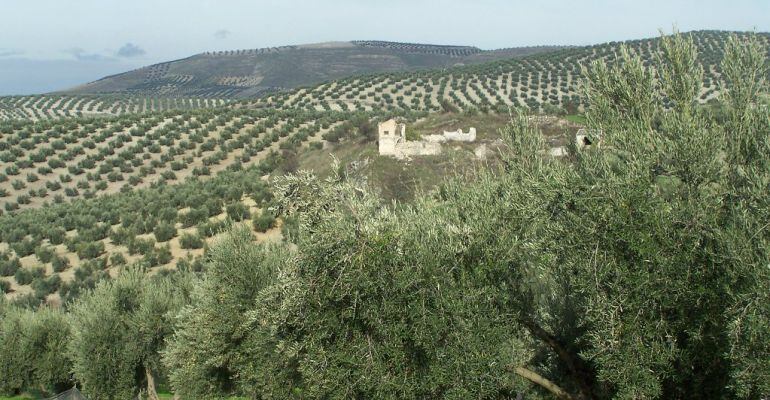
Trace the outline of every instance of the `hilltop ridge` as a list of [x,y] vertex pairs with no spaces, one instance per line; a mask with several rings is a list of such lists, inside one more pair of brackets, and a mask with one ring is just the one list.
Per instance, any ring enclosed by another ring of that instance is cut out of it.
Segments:
[[487,51],[471,46],[438,45],[365,40],[343,42],[331,42],[253,49],[206,52],[180,59],[156,64],[110,76],[60,92],[64,94],[127,94],[143,96],[227,98],[245,98],[259,96],[265,93],[314,84],[355,75],[441,68],[479,63],[545,52],[563,48],[559,46],[526,47]]

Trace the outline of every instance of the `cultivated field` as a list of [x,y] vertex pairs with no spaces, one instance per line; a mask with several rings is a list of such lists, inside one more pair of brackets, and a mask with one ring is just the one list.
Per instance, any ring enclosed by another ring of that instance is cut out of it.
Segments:
[[551,51],[562,47],[530,47],[485,51],[469,46],[446,46],[375,41],[355,41],[351,42],[333,42],[269,48],[207,52],[182,59],[153,65],[111,76],[67,90],[68,94],[114,94],[161,97],[250,98],[279,90],[285,90],[355,75],[433,68],[445,68],[457,65],[469,65]]
[[143,259],[148,268],[194,262],[186,256],[201,256],[203,245],[230,221],[240,221],[255,216],[257,225],[263,232],[271,227],[273,217],[261,210],[270,196],[260,179],[281,164],[286,156],[321,140],[323,135],[339,126],[345,115],[331,112],[281,112],[240,109],[221,112],[206,110],[127,115],[114,118],[83,118],[12,125],[11,132],[3,132],[0,192],[5,216],[1,218],[0,273],[7,289],[16,296],[36,292],[37,299],[56,291],[62,283],[86,280],[91,273],[77,271],[116,271],[115,267]]
[[[582,74],[582,67],[598,60],[604,60],[611,64],[618,58],[619,43],[612,42],[600,45],[566,49],[478,65],[448,69],[353,77],[271,96],[252,104],[262,107],[349,111],[354,110],[391,110],[395,109],[433,111],[452,109],[506,110],[510,107],[527,107],[533,110],[557,106],[573,112],[583,106],[579,84]],[[728,34],[723,32],[701,31],[685,34],[693,39],[699,51],[699,58],[705,73],[699,101],[705,102],[718,96],[721,75],[720,64]],[[660,41],[658,38],[624,42],[634,53],[639,54],[647,65],[653,65]],[[770,35],[764,34],[759,37],[770,44]]]
[[77,117],[112,116],[126,114],[156,111],[177,110],[183,110],[218,107],[226,104],[228,100],[211,98],[170,98],[115,96],[70,95],[52,95],[13,96],[0,97],[0,121],[7,120],[36,120]]

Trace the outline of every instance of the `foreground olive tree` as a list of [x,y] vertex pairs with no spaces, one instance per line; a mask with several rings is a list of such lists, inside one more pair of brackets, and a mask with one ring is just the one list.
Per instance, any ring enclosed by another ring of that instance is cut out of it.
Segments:
[[126,399],[134,397],[143,390],[149,398],[157,398],[156,380],[166,374],[160,362],[160,352],[165,346],[165,339],[173,330],[173,317],[189,299],[191,284],[189,277],[179,274],[168,277],[149,277],[139,269],[134,268],[123,272],[114,280],[101,282],[94,290],[85,294],[74,303],[71,309],[72,334],[69,342],[68,353],[72,361],[71,367],[75,378],[82,386],[84,392],[92,399]]
[[196,286],[195,301],[180,314],[177,328],[164,355],[174,389],[191,397],[221,397],[234,392],[257,398],[504,398],[625,399],[648,398],[759,398],[770,394],[770,227],[770,136],[770,112],[757,101],[766,90],[765,50],[753,39],[732,38],[726,49],[722,103],[728,117],[722,122],[697,105],[702,75],[691,40],[678,35],[663,38],[659,56],[651,67],[623,47],[614,67],[598,62],[585,68],[589,126],[595,140],[591,148],[573,148],[568,161],[547,157],[542,135],[521,117],[504,131],[506,145],[501,171],[480,171],[473,182],[451,181],[411,204],[386,207],[365,186],[341,174],[323,181],[306,172],[284,178],[276,187],[277,212],[301,218],[295,248],[265,249],[236,234],[222,243],[205,279]]
[[65,314],[55,309],[45,308],[35,311],[19,308],[5,303],[4,299],[0,297],[0,394],[15,395],[24,392],[35,392],[49,394],[54,394],[69,387],[73,383],[69,372],[70,362],[65,354],[70,332],[68,319]]
[[182,398],[212,398],[242,391],[239,379],[247,365],[258,360],[273,351],[274,345],[263,349],[246,348],[245,343],[268,334],[264,331],[245,327],[248,312],[254,308],[260,291],[275,283],[279,272],[277,267],[289,258],[289,250],[282,246],[265,248],[256,246],[253,234],[243,226],[237,226],[214,244],[207,256],[207,272],[204,279],[197,282],[190,305],[183,308],[175,319],[176,329],[163,355],[164,361],[170,372],[169,379],[176,395]]

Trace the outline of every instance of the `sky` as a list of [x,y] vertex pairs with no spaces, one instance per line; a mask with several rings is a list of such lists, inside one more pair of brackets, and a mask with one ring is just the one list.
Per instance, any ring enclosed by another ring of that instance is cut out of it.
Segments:
[[471,45],[484,49],[540,45],[584,45],[657,36],[659,30],[671,31],[674,26],[681,31],[708,29],[770,31],[770,0],[442,0],[50,0],[0,0],[0,95],[42,93],[66,88],[150,64],[182,58],[205,51],[260,48],[274,46],[348,40],[380,40],[440,44]]

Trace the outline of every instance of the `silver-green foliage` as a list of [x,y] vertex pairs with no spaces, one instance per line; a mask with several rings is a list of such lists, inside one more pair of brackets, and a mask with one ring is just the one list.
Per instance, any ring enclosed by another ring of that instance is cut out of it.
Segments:
[[140,269],[129,269],[114,280],[101,282],[96,288],[76,301],[71,309],[71,320],[72,332],[68,350],[75,379],[82,385],[83,391],[92,399],[117,399],[132,398],[147,385],[148,376],[161,376],[165,371],[160,362],[160,352],[165,346],[165,339],[173,330],[173,317],[189,299],[191,280],[183,275],[153,278],[147,277]]
[[262,248],[255,245],[255,239],[247,228],[240,226],[234,228],[208,252],[207,274],[203,280],[198,281],[192,295],[192,304],[183,308],[175,319],[176,329],[163,355],[164,362],[169,370],[169,380],[175,392],[183,398],[216,398],[240,391],[239,377],[245,375],[244,369],[268,355],[274,346],[258,349],[246,348],[246,343],[261,341],[264,331],[246,327],[247,312],[255,307],[260,291],[274,283],[279,273],[278,265],[290,257],[287,249],[280,247]]
[[64,313],[58,310],[46,307],[36,311],[18,308],[5,303],[0,297],[0,393],[12,395],[31,390],[40,391],[51,394],[63,389],[71,384],[69,370],[70,363],[66,353],[66,348],[69,338],[70,331],[68,319]]
[[679,35],[664,38],[660,53],[651,66],[623,47],[619,63],[610,66],[598,61],[586,69],[589,129],[602,130],[600,146],[573,150],[569,162],[548,158],[541,134],[520,117],[505,130],[504,170],[479,173],[474,183],[448,182],[435,193],[417,199],[414,204],[387,208],[361,184],[340,175],[323,182],[306,172],[286,178],[275,188],[281,214],[301,216],[295,248],[264,249],[253,245],[247,234],[235,233],[215,250],[207,278],[197,286],[194,304],[184,309],[165,357],[174,389],[190,397],[215,397],[234,392],[265,398],[498,398],[529,391],[528,398],[549,393],[565,398],[757,398],[770,394],[770,267],[770,195],[770,113],[757,97],[766,91],[765,48],[733,37],[727,48],[724,68],[729,90],[722,101],[727,117],[723,122],[695,104],[703,76],[692,43]]

